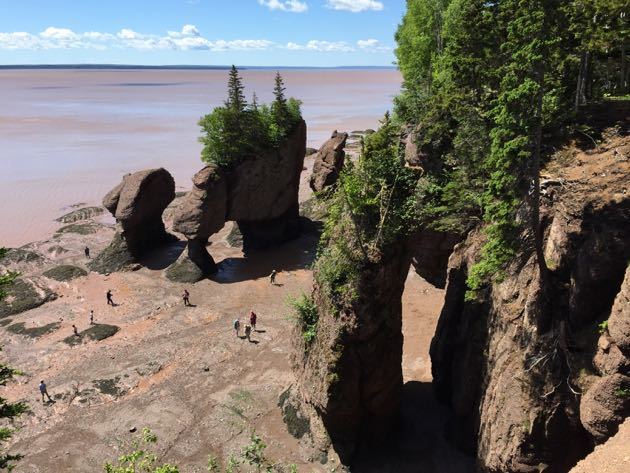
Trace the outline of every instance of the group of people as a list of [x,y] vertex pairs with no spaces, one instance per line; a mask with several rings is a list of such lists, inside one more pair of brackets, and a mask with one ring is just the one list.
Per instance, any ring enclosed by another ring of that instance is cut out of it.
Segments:
[[[256,331],[257,315],[252,309],[249,316],[249,323],[246,323],[244,329],[244,337],[249,341],[251,341],[251,336],[252,330]],[[234,319],[233,326],[234,330],[237,337],[240,337],[240,333],[241,323],[240,318]]]
[[[251,337],[252,331],[256,331],[257,318],[257,314],[252,310],[249,315],[249,322],[244,325],[244,338],[251,342]],[[40,393],[42,397],[42,403],[45,403],[45,396],[47,397],[49,402],[54,402],[48,393],[44,380],[41,380],[39,386]],[[184,306],[189,307],[194,307],[190,302],[190,294],[188,290],[184,288],[182,295]],[[237,337],[240,337],[241,322],[239,317],[233,321],[233,327]],[[113,293],[111,289],[108,289],[106,293],[106,299],[107,305],[116,306],[113,300]],[[270,284],[276,284],[275,282],[277,271],[274,269],[269,276]],[[94,326],[94,311],[90,309],[89,318],[89,324]],[[80,335],[75,324],[72,325],[74,335],[76,336]],[[90,257],[89,248],[85,247],[85,255],[88,259]]]

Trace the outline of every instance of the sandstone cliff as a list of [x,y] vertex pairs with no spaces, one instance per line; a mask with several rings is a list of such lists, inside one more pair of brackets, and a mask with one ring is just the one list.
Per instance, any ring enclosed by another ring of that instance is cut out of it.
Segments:
[[[630,396],[623,396],[628,385],[627,366],[615,351],[627,342],[627,288],[620,289],[630,257],[630,197],[627,192],[630,163],[624,158],[630,149],[630,140],[619,137],[595,153],[572,153],[561,163],[554,161],[546,171],[553,174],[554,189],[546,188],[542,217],[545,230],[545,258],[550,271],[546,282],[541,278],[532,249],[526,250],[507,269],[503,281],[493,285],[472,301],[465,298],[467,273],[479,250],[482,235],[474,231],[455,251],[449,261],[447,289],[445,303],[431,349],[434,384],[440,399],[452,406],[454,414],[452,438],[477,454],[479,470],[493,472],[566,471],[597,442],[603,441],[615,432],[620,421],[630,413]],[[613,331],[604,335],[614,340],[599,343],[619,361],[613,362],[600,360],[598,369],[593,363],[598,347],[598,323],[608,319]],[[619,308],[611,309],[617,295]]]

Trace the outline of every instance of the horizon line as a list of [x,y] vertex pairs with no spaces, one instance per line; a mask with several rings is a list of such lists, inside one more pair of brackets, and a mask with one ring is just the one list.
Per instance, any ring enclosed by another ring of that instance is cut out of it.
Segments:
[[[40,64],[0,64],[0,70],[17,69],[170,69],[209,70],[228,70],[233,66],[229,65],[198,65],[192,64],[152,65],[130,64],[102,63],[85,63],[49,64],[44,63]],[[288,66],[284,65],[266,66],[253,66],[244,65],[240,66],[235,66],[240,69],[313,69],[398,69],[395,65],[351,65],[329,66]]]

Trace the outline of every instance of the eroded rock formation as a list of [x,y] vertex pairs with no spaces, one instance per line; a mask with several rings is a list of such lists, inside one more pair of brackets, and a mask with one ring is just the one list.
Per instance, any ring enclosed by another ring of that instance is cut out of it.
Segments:
[[116,218],[118,229],[111,244],[89,264],[90,269],[103,273],[116,271],[135,261],[149,250],[172,240],[172,236],[166,232],[162,218],[163,211],[175,197],[175,185],[173,177],[163,168],[139,171],[124,176],[121,183],[112,189],[103,199],[103,206]]
[[336,182],[343,167],[345,158],[345,152],[344,150],[348,136],[348,133],[341,133],[334,131],[330,139],[324,143],[316,154],[312,174],[309,181],[311,189],[316,192],[322,191],[323,189],[332,185]]
[[183,234],[188,240],[187,248],[179,259],[166,272],[167,277],[176,281],[194,282],[216,272],[217,266],[206,248],[209,237],[222,228],[227,221],[236,221],[242,235],[244,251],[272,246],[296,237],[299,233],[298,193],[306,146],[306,124],[302,120],[279,149],[270,151],[263,155],[247,158],[231,169],[225,170],[213,165],[206,166],[193,177],[193,189],[185,198],[184,202],[175,215],[173,229]]
[[[340,305],[334,303],[327,291],[316,284],[313,291],[313,298],[318,308],[319,318],[315,340],[311,346],[299,348],[294,361],[297,383],[283,409],[296,409],[311,419],[312,429],[320,440],[324,437],[317,427],[321,422],[337,453],[343,461],[349,461],[358,446],[384,442],[397,419],[403,381],[401,364],[402,354],[402,295],[411,260],[410,251],[403,245],[398,245],[376,262],[366,265],[360,273],[354,300]],[[319,448],[326,448],[320,443]]]
[[[434,385],[439,398],[451,406],[454,413],[451,438],[477,455],[479,470],[487,472],[530,472],[542,467],[548,472],[564,472],[591,449],[594,442],[600,442],[614,434],[619,423],[628,412],[628,401],[618,395],[628,383],[626,360],[620,350],[625,340],[623,327],[627,322],[627,288],[620,289],[630,256],[630,198],[626,194],[628,165],[612,159],[612,153],[597,156],[597,162],[607,172],[599,172],[596,179],[566,176],[561,187],[544,202],[542,215],[545,232],[545,261],[550,270],[546,282],[542,279],[532,251],[527,249],[508,267],[504,280],[489,287],[474,300],[466,299],[466,280],[469,269],[479,254],[483,236],[476,231],[457,247],[449,262],[447,293],[431,350]],[[613,333],[597,341],[598,323],[609,316],[616,295],[619,302],[612,311]],[[593,362],[601,371],[591,374]]]

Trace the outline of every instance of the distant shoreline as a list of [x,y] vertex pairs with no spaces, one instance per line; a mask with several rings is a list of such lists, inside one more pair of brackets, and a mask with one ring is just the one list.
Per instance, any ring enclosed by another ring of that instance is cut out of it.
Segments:
[[[53,69],[70,70],[74,69],[93,70],[227,70],[232,66],[216,65],[140,65],[116,64],[24,64],[22,65],[0,65],[0,70],[18,70],[31,69],[44,70]],[[306,69],[321,70],[396,70],[396,66],[237,66],[243,70],[302,70]]]

